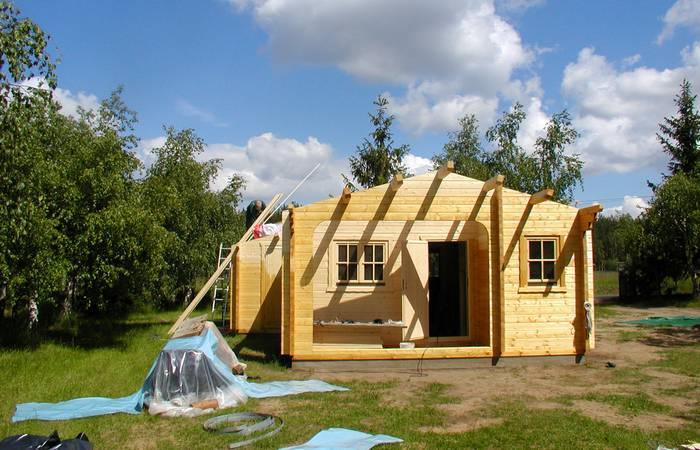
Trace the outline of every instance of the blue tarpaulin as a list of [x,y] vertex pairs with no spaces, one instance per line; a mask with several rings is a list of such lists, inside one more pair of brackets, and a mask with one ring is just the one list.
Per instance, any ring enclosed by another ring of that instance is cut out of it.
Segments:
[[[118,398],[91,397],[74,399],[57,403],[25,403],[17,405],[12,421],[16,422],[33,419],[46,420],[63,420],[117,413],[139,414],[143,410],[144,401],[152,392],[152,385],[151,381],[155,365],[155,361],[150,369],[143,385],[138,391],[129,396]],[[344,391],[349,389],[317,380],[291,381],[280,381],[265,383],[250,383],[243,377],[234,375],[229,367],[217,356],[216,351],[219,342],[211,330],[207,330],[203,335],[168,340],[162,351],[181,350],[193,350],[200,351],[204,354],[227,383],[231,383],[239,388],[249,397],[258,398],[275,397],[310,392]]]
[[361,432],[349,429],[337,428],[329,428],[318,433],[306,443],[297,446],[287,447],[278,450],[368,450],[378,445],[403,442],[402,439],[382,434],[374,435]]

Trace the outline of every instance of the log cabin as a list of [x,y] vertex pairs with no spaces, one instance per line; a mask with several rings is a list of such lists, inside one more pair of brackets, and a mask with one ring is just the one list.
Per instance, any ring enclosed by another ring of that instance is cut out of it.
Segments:
[[505,188],[503,175],[484,181],[457,175],[451,162],[435,171],[412,177],[395,176],[389,183],[354,193],[346,188],[340,196],[284,211],[281,234],[241,243],[232,260],[230,299],[230,324],[237,333],[279,333],[281,354],[288,356],[294,366],[321,364],[325,361],[478,361],[491,365],[516,357],[558,357],[578,361],[595,343],[593,296],[592,225],[603,207],[595,205],[580,209],[551,200],[554,191],[546,190],[532,195]]

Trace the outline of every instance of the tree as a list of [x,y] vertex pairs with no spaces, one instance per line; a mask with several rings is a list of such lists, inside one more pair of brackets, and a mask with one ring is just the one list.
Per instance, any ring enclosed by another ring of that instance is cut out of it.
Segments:
[[239,176],[234,176],[222,192],[216,193],[208,188],[219,171],[220,161],[212,160],[201,162],[196,159],[204,150],[204,141],[191,129],[177,130],[169,126],[166,131],[166,142],[162,147],[154,149],[156,160],[148,170],[143,185],[143,199],[156,220],[172,236],[165,249],[164,257],[168,265],[168,273],[161,279],[161,289],[163,300],[172,302],[185,297],[187,292],[193,288],[196,278],[208,275],[215,266],[214,252],[220,242],[235,242],[236,234],[240,235],[243,221],[236,212],[240,198],[239,190],[244,186],[244,180]]
[[577,154],[569,155],[565,154],[565,147],[574,143],[579,136],[578,132],[574,129],[568,112],[565,110],[552,116],[545,129],[545,136],[537,139],[535,143],[535,156],[538,161],[538,167],[539,177],[537,190],[549,188],[554,189],[554,200],[568,203],[572,200],[574,188],[583,182],[582,175],[583,162]]
[[489,168],[485,163],[486,156],[484,151],[481,146],[478,125],[478,121],[472,113],[459,119],[460,130],[448,134],[449,141],[444,145],[442,153],[433,156],[432,160],[435,168],[440,167],[448,161],[453,161],[455,164],[455,172],[461,175],[477,179],[484,180],[489,177]]
[[504,111],[502,117],[491,127],[487,130],[486,135],[487,140],[496,144],[496,148],[487,155],[486,163],[490,170],[490,176],[501,174],[505,176],[505,184],[509,187],[524,192],[537,192],[539,184],[538,180],[537,163],[534,157],[527,154],[517,142],[517,135],[521,124],[526,116],[522,103],[516,102],[510,111]]
[[645,217],[648,234],[653,236],[657,254],[663,255],[663,266],[664,274],[677,280],[689,277],[693,283],[693,294],[697,297],[700,293],[700,180],[679,172],[667,179],[656,191],[655,196]]
[[406,168],[403,164],[403,159],[411,148],[405,144],[394,148],[391,129],[394,118],[393,114],[387,116],[388,100],[380,94],[373,103],[377,109],[376,114],[369,114],[370,121],[375,128],[369,135],[371,139],[365,138],[361,144],[357,146],[358,157],[353,156],[349,158],[352,176],[360,185],[366,188],[387,183],[395,173],[406,174]]
[[47,90],[27,88],[23,83],[34,77],[41,78],[48,87],[55,87],[55,66],[46,48],[49,37],[29,18],[20,18],[20,11],[10,2],[0,0],[0,195],[3,200],[0,204],[0,314],[7,307],[13,311],[24,306],[30,326],[37,321],[38,301],[51,295],[61,283],[65,262],[58,248],[62,240],[54,229],[54,219],[50,216],[44,190],[51,188],[52,162],[42,155],[38,144],[42,129],[46,128],[48,118],[55,109]]
[[[35,77],[42,79],[50,89],[54,89],[56,85],[55,65],[46,49],[49,37],[40,27],[28,18],[19,18],[20,12],[11,2],[1,0],[0,5],[0,101],[4,107],[12,97],[20,99],[24,97],[24,88],[20,84],[25,81]],[[37,88],[37,92],[47,94],[42,90]]]
[[688,80],[682,80],[680,93],[674,98],[678,109],[678,116],[664,118],[664,123],[659,124],[660,132],[656,134],[664,150],[671,158],[668,166],[672,176],[680,172],[700,178],[700,115],[695,108],[695,102],[696,96],[692,94],[692,85]]

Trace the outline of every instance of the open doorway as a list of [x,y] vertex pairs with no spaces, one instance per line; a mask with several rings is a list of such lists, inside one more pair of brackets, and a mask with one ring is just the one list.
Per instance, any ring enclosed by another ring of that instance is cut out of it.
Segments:
[[468,307],[467,246],[466,242],[430,242],[428,247],[429,267],[429,337],[453,337],[469,335]]

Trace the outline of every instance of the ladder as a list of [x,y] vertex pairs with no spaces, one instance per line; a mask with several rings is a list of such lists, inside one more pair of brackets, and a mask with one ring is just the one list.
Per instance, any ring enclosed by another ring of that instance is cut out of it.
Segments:
[[[212,306],[211,309],[212,317],[215,312],[217,304],[221,303],[222,319],[222,327],[225,327],[227,317],[226,317],[228,302],[229,283],[231,267],[231,262],[230,260],[226,267],[220,274],[213,286]],[[226,247],[221,242],[218,252],[217,267],[221,266],[226,260],[232,249],[231,247]]]

